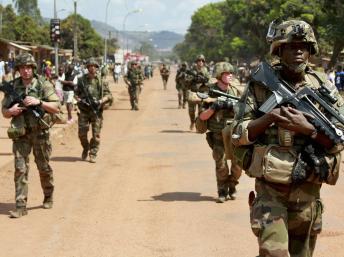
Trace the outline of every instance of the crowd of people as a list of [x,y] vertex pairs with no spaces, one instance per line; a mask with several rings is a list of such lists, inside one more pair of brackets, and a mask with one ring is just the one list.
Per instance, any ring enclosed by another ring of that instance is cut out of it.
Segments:
[[[339,65],[334,77],[315,71],[308,64],[311,56],[319,53],[318,44],[310,24],[300,20],[289,20],[270,27],[267,38],[270,45],[270,54],[274,59],[273,63],[261,62],[253,73],[248,76],[246,67],[241,68],[235,77],[235,69],[228,59],[207,65],[205,55],[199,54],[191,65],[185,62],[181,63],[175,77],[179,109],[188,109],[190,129],[205,135],[215,166],[218,204],[236,199],[237,188],[242,172],[255,179],[255,190],[248,195],[251,229],[258,239],[259,256],[307,257],[313,255],[317,237],[322,227],[323,203],[319,195],[322,183],[334,185],[338,180],[341,152],[344,148],[344,108],[344,101],[339,93],[343,88],[343,69]],[[12,119],[8,134],[13,141],[13,153],[15,157],[15,189],[16,209],[10,213],[10,217],[19,218],[27,214],[28,170],[29,154],[32,149],[40,176],[44,195],[43,208],[52,208],[54,187],[53,171],[49,163],[51,148],[49,129],[62,103],[66,105],[69,123],[73,123],[72,111],[75,103],[79,109],[78,134],[82,147],[81,158],[95,164],[99,148],[104,106],[111,103],[113,99],[102,68],[94,58],[89,58],[83,67],[69,64],[60,67],[57,76],[52,75],[50,64],[45,61],[44,78],[36,75],[37,64],[31,54],[25,53],[16,57],[14,69],[20,75],[11,80],[11,85],[18,94],[26,96],[19,102],[12,103],[11,93],[5,91],[5,96],[2,102],[2,113],[5,118]],[[110,69],[116,84],[122,75],[130,97],[131,110],[139,111],[139,96],[143,89],[143,80],[152,77],[153,66],[141,64],[135,60],[125,65],[115,63]],[[171,73],[167,64],[163,63],[159,69],[164,91]],[[301,92],[308,88],[313,97],[305,97]],[[92,131],[91,140],[87,137],[90,126]],[[35,115],[40,109],[44,115]],[[298,107],[292,99],[298,99]]]

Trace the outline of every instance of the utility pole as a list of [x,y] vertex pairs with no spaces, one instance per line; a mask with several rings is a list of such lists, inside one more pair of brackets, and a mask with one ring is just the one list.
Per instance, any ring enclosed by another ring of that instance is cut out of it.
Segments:
[[[59,63],[57,62],[59,62],[58,57],[58,44],[57,39],[54,43],[55,59],[55,73],[57,76],[58,72],[58,67]],[[56,0],[54,0],[54,19],[57,19],[57,13],[56,4]]]
[[1,5],[0,18],[0,36],[2,36],[2,32],[3,22],[3,1],[1,1]]
[[74,0],[74,16],[73,33],[74,48],[73,50],[74,56],[73,54],[74,60],[75,62],[77,58],[77,2],[78,1]]
[[[105,33],[104,44],[104,64],[108,63],[107,62],[107,33]],[[107,29],[108,10],[108,8],[111,0],[108,0],[107,3],[105,13],[105,23]]]

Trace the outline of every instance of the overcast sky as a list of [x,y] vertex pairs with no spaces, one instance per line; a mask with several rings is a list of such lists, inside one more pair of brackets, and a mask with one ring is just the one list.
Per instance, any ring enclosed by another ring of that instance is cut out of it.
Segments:
[[[191,15],[199,8],[205,4],[213,2],[217,2],[220,0],[110,0],[108,11],[108,24],[115,27],[117,29],[122,30],[125,15],[133,10],[142,9],[142,13],[136,13],[128,16],[125,26],[126,30],[156,31],[167,30],[173,31],[184,34],[187,30],[191,22]],[[77,11],[87,19],[105,22],[105,16],[107,0],[77,0]],[[58,11],[59,18],[64,18],[70,14],[73,10],[73,6],[74,0],[56,0],[58,10],[66,9],[63,11]],[[41,11],[42,16],[49,18],[53,17],[53,6],[54,0],[38,0],[38,4]],[[12,0],[0,0],[0,3],[7,4],[12,3]]]

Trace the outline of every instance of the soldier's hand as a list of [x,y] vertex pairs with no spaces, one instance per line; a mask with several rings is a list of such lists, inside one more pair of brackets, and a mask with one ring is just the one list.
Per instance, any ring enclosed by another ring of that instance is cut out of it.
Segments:
[[23,101],[23,103],[26,107],[31,106],[36,106],[40,104],[41,102],[40,100],[34,97],[30,96],[26,96]]
[[12,107],[8,109],[8,113],[12,116],[17,116],[21,114],[26,108],[22,107],[21,106],[20,108],[18,103],[12,106]]
[[277,125],[281,127],[295,132],[299,134],[309,135],[316,130],[314,126],[309,122],[307,118],[312,118],[311,116],[291,107],[283,107],[282,105],[281,110],[281,115],[288,119],[286,120],[288,121],[278,122],[277,121]]

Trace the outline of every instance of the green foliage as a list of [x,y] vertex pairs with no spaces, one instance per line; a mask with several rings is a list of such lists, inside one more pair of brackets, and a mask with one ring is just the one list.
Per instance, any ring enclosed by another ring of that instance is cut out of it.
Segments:
[[[265,39],[268,27],[271,21],[278,18],[285,19],[301,19],[309,23],[313,26],[316,35],[319,39],[319,46],[327,52],[333,47],[333,54],[338,56],[338,53],[344,48],[344,4],[342,0],[276,0],[272,1],[260,0],[227,0],[214,4],[208,4],[197,10],[192,17],[192,22],[185,37],[185,40],[174,48],[175,53],[183,60],[189,61],[193,61],[196,55],[200,53],[204,54],[208,60],[220,61],[224,56],[228,56],[232,59],[244,62],[248,62],[252,59],[266,57],[269,47]],[[333,57],[333,62],[338,57]]]
[[[76,15],[77,31],[78,52],[81,59],[86,59],[92,56],[95,57],[101,56],[104,52],[104,42],[102,38],[98,35],[92,27],[90,21],[86,19],[79,15]],[[74,15],[71,15],[61,22],[61,44],[60,42],[61,47],[68,49],[73,49],[73,41],[74,43],[73,37]]]
[[38,22],[41,22],[42,20],[39,8],[38,7],[37,0],[12,0],[19,15],[22,16],[29,16]]

